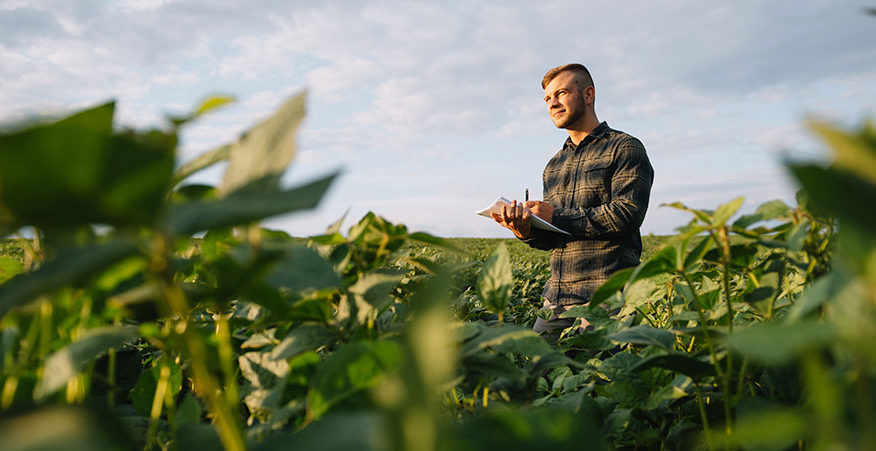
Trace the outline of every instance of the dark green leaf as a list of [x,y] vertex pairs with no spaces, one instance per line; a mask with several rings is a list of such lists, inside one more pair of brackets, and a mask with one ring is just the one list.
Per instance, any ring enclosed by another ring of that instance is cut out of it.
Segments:
[[164,219],[165,227],[169,233],[177,236],[188,235],[202,230],[246,224],[269,217],[298,210],[315,208],[338,173],[334,173],[293,190],[262,193],[255,193],[236,195],[217,201],[198,203],[173,204]]
[[0,421],[0,449],[7,451],[63,450],[67,451],[126,450],[135,449],[132,441],[125,434],[126,428],[113,416],[81,407],[65,406],[53,406],[13,416],[7,416]]
[[156,131],[144,133],[125,132],[115,135],[112,128],[114,104],[110,103],[81,112],[55,123],[37,125],[24,130],[0,136],[0,204],[21,223],[46,226],[100,223],[119,225],[151,223],[166,196],[174,161],[175,136]]
[[645,358],[633,367],[633,371],[643,371],[649,368],[657,367],[666,369],[695,378],[714,374],[715,370],[713,365],[700,359],[684,354],[662,354]]
[[808,193],[811,202],[820,209],[845,221],[853,222],[861,227],[871,227],[874,220],[873,212],[868,208],[861,208],[866,205],[876,205],[876,186],[862,179],[854,173],[837,169],[829,169],[814,165],[793,164],[789,166],[792,172]]
[[268,274],[266,279],[272,286],[288,289],[295,293],[299,293],[308,290],[319,290],[339,287],[341,282],[334,270],[333,266],[312,249],[304,246],[295,245],[287,248],[283,259],[276,264]]

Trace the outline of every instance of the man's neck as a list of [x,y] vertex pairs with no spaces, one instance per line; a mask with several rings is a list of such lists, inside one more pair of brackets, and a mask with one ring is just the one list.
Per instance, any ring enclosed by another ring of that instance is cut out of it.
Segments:
[[582,123],[574,125],[568,128],[567,129],[569,136],[572,141],[576,146],[588,136],[600,123],[595,115],[589,115],[584,117]]

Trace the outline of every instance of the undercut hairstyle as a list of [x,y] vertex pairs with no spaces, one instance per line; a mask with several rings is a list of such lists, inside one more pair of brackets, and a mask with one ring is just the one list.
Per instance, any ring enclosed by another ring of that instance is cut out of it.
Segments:
[[551,69],[545,74],[541,84],[542,90],[558,75],[563,72],[568,71],[573,72],[580,75],[579,80],[583,82],[580,88],[584,88],[588,86],[594,86],[592,77],[586,66],[576,63],[562,65]]

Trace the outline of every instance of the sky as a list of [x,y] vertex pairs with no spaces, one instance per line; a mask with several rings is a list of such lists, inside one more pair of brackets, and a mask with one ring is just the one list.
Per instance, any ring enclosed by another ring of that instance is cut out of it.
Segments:
[[[595,77],[597,117],[643,141],[656,173],[642,234],[670,234],[690,217],[660,204],[679,201],[696,208],[712,208],[744,195],[743,212],[774,198],[793,204],[795,188],[782,163],[788,160],[823,158],[823,146],[805,127],[813,117],[850,127],[873,115],[876,99],[876,16],[865,13],[875,2],[835,0],[781,1],[526,1],[346,1],[0,0],[0,125],[38,115],[63,113],[116,99],[118,123],[140,128],[164,125],[165,113],[185,113],[210,93],[234,94],[237,103],[200,119],[182,132],[179,163],[233,139],[301,90],[308,91],[308,114],[299,131],[297,154],[282,183],[288,188],[338,169],[343,171],[317,209],[274,218],[264,224],[297,236],[318,234],[345,214],[344,230],[370,211],[413,229],[447,237],[512,237],[511,232],[474,213],[501,196],[520,199],[528,187],[534,200],[541,197],[543,165],[560,149],[567,134],[550,123],[539,82],[549,68],[571,62],[585,63]],[[217,184],[224,168],[220,166],[192,176],[190,182]]]

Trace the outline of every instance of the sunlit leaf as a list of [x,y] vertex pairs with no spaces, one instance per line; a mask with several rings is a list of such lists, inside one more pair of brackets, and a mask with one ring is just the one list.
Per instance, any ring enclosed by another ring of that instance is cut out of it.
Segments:
[[305,113],[306,95],[302,92],[287,101],[268,118],[246,131],[232,146],[229,163],[219,190],[220,194],[225,196],[244,188],[251,191],[275,191],[280,178],[296,153],[295,139],[298,126],[304,117]]

